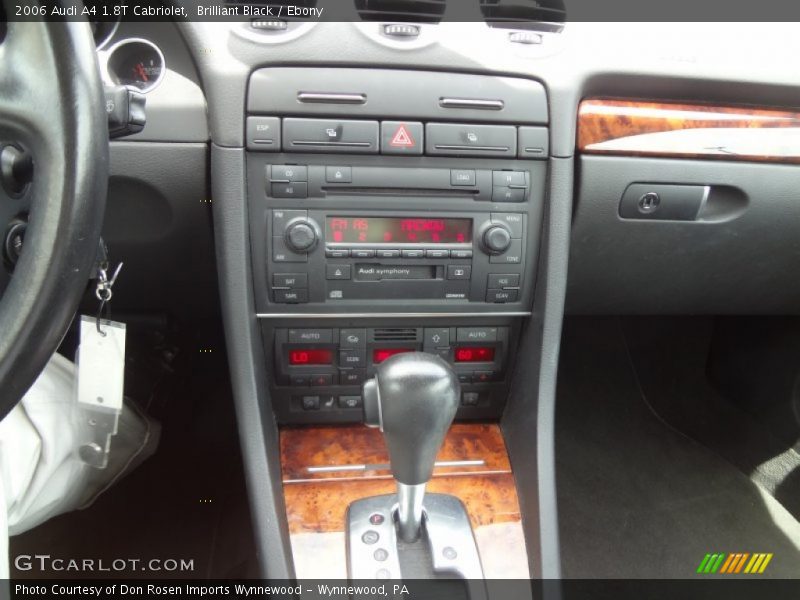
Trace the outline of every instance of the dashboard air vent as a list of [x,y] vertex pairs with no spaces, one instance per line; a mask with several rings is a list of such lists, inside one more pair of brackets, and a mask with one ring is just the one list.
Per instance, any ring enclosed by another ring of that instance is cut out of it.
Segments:
[[416,328],[378,328],[374,330],[373,341],[406,341],[415,342],[418,338],[418,333]]
[[434,23],[440,22],[444,14],[446,0],[355,0],[356,9],[362,21],[399,22]]
[[561,31],[566,18],[566,12],[564,0],[480,0],[480,6],[483,17],[489,26],[502,28],[557,32]]

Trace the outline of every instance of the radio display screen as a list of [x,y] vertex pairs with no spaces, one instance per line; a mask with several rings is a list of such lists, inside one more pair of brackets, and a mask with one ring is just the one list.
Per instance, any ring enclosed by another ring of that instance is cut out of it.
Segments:
[[469,243],[472,239],[472,219],[458,218],[402,217],[359,217],[334,216],[326,218],[326,238],[328,242],[341,243],[396,244],[436,244]]

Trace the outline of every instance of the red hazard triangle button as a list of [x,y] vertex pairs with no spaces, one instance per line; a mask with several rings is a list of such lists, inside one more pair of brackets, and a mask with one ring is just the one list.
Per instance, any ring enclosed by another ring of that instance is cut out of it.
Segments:
[[387,121],[382,124],[383,141],[382,148],[383,153],[408,154],[422,154],[423,124],[416,122],[391,122]]
[[412,147],[416,144],[403,123],[397,129],[390,142],[390,145],[394,147]]

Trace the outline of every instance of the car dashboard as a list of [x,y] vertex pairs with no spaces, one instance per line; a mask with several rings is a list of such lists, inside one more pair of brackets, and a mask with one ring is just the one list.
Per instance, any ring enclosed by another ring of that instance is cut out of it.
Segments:
[[[412,24],[361,20],[355,13],[352,22],[293,22],[279,28],[257,19],[241,22],[120,23],[97,49],[105,79],[138,87],[147,94],[147,124],[143,132],[114,143],[105,237],[128,266],[120,285],[120,305],[146,310],[157,301],[186,316],[214,319],[218,294],[262,571],[274,578],[314,574],[321,556],[302,534],[341,533],[341,504],[387,488],[388,472],[341,478],[339,496],[329,497],[332,474],[308,468],[387,462],[374,431],[364,429],[362,385],[388,357],[407,351],[432,352],[453,368],[461,387],[454,435],[445,446],[446,460],[483,463],[441,476],[440,487],[452,491],[458,478],[474,523],[514,526],[503,539],[526,558],[499,576],[559,578],[553,431],[559,343],[564,315],[795,314],[800,303],[797,182],[799,155],[796,69],[790,63],[800,44],[790,25],[758,24],[579,23],[529,30],[490,26],[483,21]],[[344,538],[336,538],[329,551],[334,576],[343,573]],[[459,447],[457,435],[477,441]]]

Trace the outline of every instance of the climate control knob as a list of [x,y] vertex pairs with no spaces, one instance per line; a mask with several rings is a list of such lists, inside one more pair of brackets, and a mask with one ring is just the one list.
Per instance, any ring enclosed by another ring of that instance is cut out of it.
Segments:
[[311,251],[317,244],[319,237],[319,229],[313,221],[305,219],[299,219],[289,223],[285,229],[284,238],[288,247],[292,250],[299,253],[306,253]]
[[482,238],[482,245],[487,253],[496,255],[505,252],[510,247],[512,239],[510,231],[505,226],[493,224],[484,231]]

